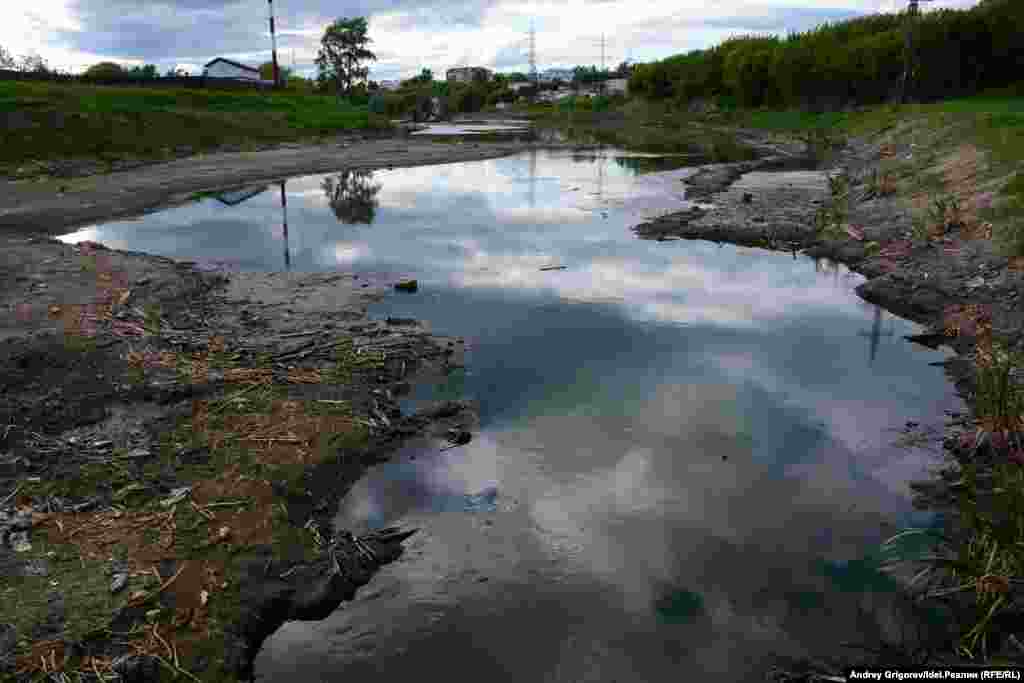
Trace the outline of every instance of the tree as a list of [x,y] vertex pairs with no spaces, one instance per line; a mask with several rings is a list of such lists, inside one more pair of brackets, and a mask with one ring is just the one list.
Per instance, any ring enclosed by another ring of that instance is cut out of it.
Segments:
[[321,187],[333,212],[340,222],[348,224],[369,224],[373,222],[378,204],[377,196],[382,185],[373,182],[372,171],[366,170],[346,170],[335,175],[324,177]]
[[321,46],[315,61],[318,68],[318,81],[324,84],[330,81],[334,82],[338,96],[350,92],[353,84],[368,78],[369,68],[361,65],[365,61],[376,60],[376,55],[366,47],[371,41],[367,34],[368,27],[366,17],[357,17],[352,19],[339,18],[326,29],[321,41]]
[[41,73],[49,73],[50,69],[45,60],[37,54],[31,55],[23,55],[15,68],[20,71],[24,72]]
[[[261,79],[268,80],[273,80],[273,61],[268,61],[259,65],[259,70]],[[292,69],[285,66],[279,65],[279,77],[283,85],[286,84],[293,74]]]
[[127,73],[131,76],[135,78],[152,79],[157,78],[158,74],[156,65],[152,64],[147,64],[141,67],[137,65],[132,67]]
[[0,69],[8,69],[12,70],[16,68],[16,62],[13,56],[0,45]]
[[91,66],[86,70],[84,75],[88,77],[102,79],[111,79],[123,77],[125,72],[121,65],[117,63],[108,61],[104,61]]

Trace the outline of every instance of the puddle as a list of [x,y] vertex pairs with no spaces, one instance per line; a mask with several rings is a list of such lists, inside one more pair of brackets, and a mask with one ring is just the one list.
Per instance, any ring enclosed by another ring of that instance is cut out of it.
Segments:
[[420,317],[435,331],[467,339],[466,367],[415,391],[406,407],[438,397],[471,397],[480,401],[482,430],[469,445],[441,452],[437,443],[411,442],[395,460],[373,468],[339,505],[339,521],[357,531],[399,523],[420,527],[403,559],[385,568],[363,592],[322,623],[289,623],[270,639],[256,664],[260,680],[419,676],[450,660],[443,674],[454,681],[678,681],[681,672],[701,671],[701,680],[762,680],[767,656],[836,653],[839,642],[869,639],[865,624],[892,629],[908,622],[872,557],[878,543],[904,525],[930,522],[911,507],[907,481],[922,477],[935,456],[894,445],[906,421],[941,425],[944,411],[961,407],[939,368],[927,365],[946,356],[902,340],[920,329],[860,301],[852,291],[861,278],[844,268],[798,256],[698,242],[638,240],[629,227],[656,215],[684,207],[685,159],[604,150],[533,151],[502,159],[375,172],[351,172],[290,179],[282,184],[243,189],[138,219],[90,227],[65,238],[239,268],[352,271],[372,277],[417,278],[417,294],[396,293],[371,309],[372,316]]
[[470,121],[454,123],[424,123],[421,128],[410,133],[414,136],[472,136],[489,133],[494,134],[524,135],[529,132],[530,126],[528,122],[511,120],[513,121],[474,122]]

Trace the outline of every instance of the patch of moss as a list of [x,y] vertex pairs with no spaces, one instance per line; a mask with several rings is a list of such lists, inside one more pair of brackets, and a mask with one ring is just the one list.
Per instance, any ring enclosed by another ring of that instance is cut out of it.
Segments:
[[1024,172],[1017,172],[1007,184],[1002,188],[1002,194],[1006,195],[1024,202]]
[[5,620],[13,622],[20,642],[26,642],[41,635],[37,630],[54,610],[50,607],[58,597],[63,604],[64,617],[57,634],[47,633],[46,637],[62,637],[69,640],[78,640],[107,628],[112,614],[127,602],[127,590],[112,596],[110,588],[109,562],[85,558],[71,545],[50,543],[40,533],[32,536],[32,549],[19,558],[31,562],[33,567],[46,567],[46,576],[6,576],[0,592],[0,598],[6,605]]

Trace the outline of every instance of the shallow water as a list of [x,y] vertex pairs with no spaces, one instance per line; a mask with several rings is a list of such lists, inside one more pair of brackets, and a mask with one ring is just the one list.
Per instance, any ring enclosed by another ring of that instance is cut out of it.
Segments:
[[441,135],[448,136],[471,136],[489,133],[526,133],[530,127],[529,122],[523,121],[510,120],[504,121],[474,122],[470,121],[453,123],[429,123],[423,124],[423,128],[413,131],[410,135],[419,136]]
[[208,199],[139,219],[88,228],[65,239],[93,239],[113,246],[251,269],[346,270],[381,278],[415,277],[419,293],[390,295],[371,314],[422,318],[437,332],[467,339],[467,367],[417,391],[412,400],[468,396],[480,401],[482,429],[470,445],[442,452],[437,443],[413,442],[393,461],[372,469],[340,504],[338,522],[358,530],[398,523],[421,527],[402,559],[384,569],[356,598],[321,623],[289,623],[269,640],[256,665],[262,680],[332,680],[372,673],[386,680],[438,671],[452,681],[674,681],[698,671],[702,680],[761,680],[768,655],[834,652],[842,640],[862,640],[906,626],[889,582],[876,571],[877,543],[902,526],[930,521],[911,509],[907,480],[923,477],[933,455],[893,445],[906,421],[940,425],[943,410],[960,408],[940,369],[926,364],[945,356],[901,340],[919,329],[860,301],[852,291],[860,276],[803,257],[699,242],[638,241],[628,229],[646,217],[684,207],[681,161],[614,151],[535,151],[489,161],[287,180],[287,245],[278,185]]

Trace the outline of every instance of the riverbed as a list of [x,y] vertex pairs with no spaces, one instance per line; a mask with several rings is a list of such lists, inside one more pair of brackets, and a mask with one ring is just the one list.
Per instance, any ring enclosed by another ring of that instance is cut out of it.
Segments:
[[480,430],[469,444],[446,450],[441,442],[413,441],[393,461],[376,467],[338,504],[338,523],[355,531],[400,524],[420,527],[403,559],[383,570],[362,593],[321,623],[288,624],[269,640],[256,665],[260,680],[332,680],[347,675],[422,675],[443,663],[447,678],[550,681],[677,680],[683,671],[704,671],[703,680],[760,680],[768,655],[821,653],[866,636],[868,622],[887,634],[908,623],[892,584],[876,570],[877,544],[905,525],[930,521],[911,507],[907,481],[924,477],[936,455],[897,444],[908,423],[939,428],[947,411],[962,409],[936,362],[946,353],[914,346],[901,337],[921,330],[859,300],[852,290],[863,278],[836,265],[802,256],[695,241],[644,241],[629,228],[659,215],[687,208],[682,180],[695,171],[684,159],[611,150],[531,150],[504,158],[389,170],[340,172],[235,188],[139,219],[89,226],[64,237],[240,270],[347,271],[368,281],[416,278],[416,293],[395,293],[369,310],[373,317],[423,319],[434,332],[466,339],[464,366],[417,388],[404,407],[435,398],[471,398],[479,404]]

